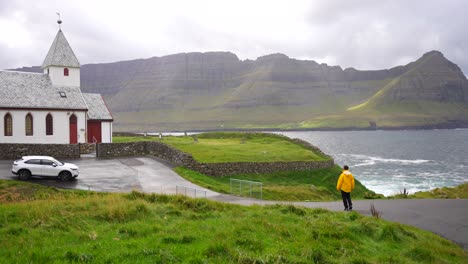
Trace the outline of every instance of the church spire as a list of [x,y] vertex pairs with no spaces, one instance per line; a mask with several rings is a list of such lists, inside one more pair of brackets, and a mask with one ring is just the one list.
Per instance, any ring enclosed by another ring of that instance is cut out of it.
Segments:
[[80,87],[80,64],[60,27],[62,22],[60,18],[60,13],[56,13],[59,17],[57,22],[59,26],[59,29],[53,42],[41,67],[43,70],[50,78],[52,85],[59,86],[71,86]]
[[72,67],[79,68],[80,64],[72,49],[60,28],[62,22],[60,19],[60,15],[58,12],[59,18],[57,22],[59,25],[59,30],[54,40],[44,61],[41,68],[46,68],[50,66],[55,66]]

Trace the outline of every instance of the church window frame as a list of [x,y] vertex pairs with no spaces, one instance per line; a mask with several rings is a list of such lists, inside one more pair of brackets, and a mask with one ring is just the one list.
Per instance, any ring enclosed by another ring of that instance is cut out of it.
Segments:
[[69,76],[69,69],[68,68],[64,68],[64,76]]
[[13,119],[11,113],[6,113],[4,117],[4,135],[7,136],[13,136]]
[[45,120],[46,126],[46,135],[48,136],[53,135],[53,116],[49,112],[46,116]]
[[25,118],[25,135],[28,136],[33,136],[33,117],[31,113],[28,113]]

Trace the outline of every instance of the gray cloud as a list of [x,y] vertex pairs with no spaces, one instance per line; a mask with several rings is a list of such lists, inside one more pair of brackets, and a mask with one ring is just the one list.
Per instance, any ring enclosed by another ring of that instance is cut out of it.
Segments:
[[467,21],[464,17],[464,11],[468,6],[468,1],[390,1],[386,0],[376,1],[336,1],[332,0],[311,8],[308,18],[310,27],[315,29],[328,39],[315,46],[318,54],[327,54],[335,58],[337,63],[349,67],[353,66],[358,68],[373,69],[387,68],[414,60],[430,50],[440,50],[450,59],[461,66],[465,73],[468,73],[468,61],[463,58],[463,50],[467,45],[467,37],[464,32],[468,25]]
[[377,69],[388,68],[407,63],[420,57],[423,53],[433,50],[440,50],[468,75],[468,59],[466,55],[468,22],[465,18],[468,2],[463,0],[420,0],[408,1],[404,0],[318,1],[252,1],[242,0],[234,2],[205,0],[195,1],[129,1],[61,1],[53,0],[35,1],[18,0],[14,1],[0,1],[0,68],[11,68],[41,64],[57,30],[55,11],[60,11],[64,17],[63,30],[82,64],[115,61],[166,55],[180,52],[203,51],[232,51],[242,59],[253,59],[266,54],[280,52],[299,59],[314,59],[321,63],[361,69]]

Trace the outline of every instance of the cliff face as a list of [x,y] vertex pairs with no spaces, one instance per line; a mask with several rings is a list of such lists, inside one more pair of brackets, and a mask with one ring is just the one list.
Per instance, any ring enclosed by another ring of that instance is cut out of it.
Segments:
[[[407,65],[386,70],[362,71],[350,68],[344,70],[338,66],[330,66],[310,61],[292,59],[283,54],[273,54],[261,57],[256,60],[239,60],[235,54],[227,52],[187,53],[152,58],[101,64],[82,65],[81,82],[83,91],[102,93],[114,115],[116,130],[150,131],[178,129],[218,129],[226,127],[279,127],[283,128],[350,127],[343,120],[348,119],[353,124],[357,116],[366,127],[369,123],[380,125],[384,116],[390,118],[395,126],[413,125],[414,121],[393,122],[417,114],[429,124],[452,120],[468,120],[468,82],[458,66],[446,59],[440,52],[433,51],[423,55],[420,59]],[[34,67],[19,70],[34,71]],[[450,111],[443,110],[447,104]]]
[[391,101],[419,101],[421,100],[439,102],[460,103],[466,103],[468,98],[468,82],[458,66],[445,58],[441,52],[433,51],[425,54],[420,59],[413,63],[407,72],[402,75],[399,79],[387,92],[387,99]]

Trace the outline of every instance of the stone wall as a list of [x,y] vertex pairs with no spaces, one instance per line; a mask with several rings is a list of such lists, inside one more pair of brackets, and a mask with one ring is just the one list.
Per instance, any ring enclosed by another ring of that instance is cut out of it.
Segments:
[[146,148],[147,142],[134,142],[130,143],[98,143],[96,149],[96,153],[97,157],[102,158],[107,158],[127,156],[140,156],[148,154]]
[[164,143],[160,142],[147,142],[146,149],[148,154],[150,154],[162,159],[166,160],[172,163],[173,165],[178,166],[192,167],[199,162],[195,161],[195,160],[191,154],[183,152],[168,145]]
[[291,141],[313,151],[318,154],[330,159],[333,159],[333,157],[325,153],[319,148],[313,145],[308,142],[301,139],[295,138],[293,139],[288,139]]
[[318,148],[302,140],[295,139],[294,141],[303,146],[330,158],[329,160],[323,161],[317,161],[277,162],[241,162],[219,163],[202,163],[195,160],[192,155],[176,149],[164,143],[155,141],[149,142],[125,143],[104,143],[98,144],[97,156],[103,158],[125,156],[136,156],[149,154],[168,161],[176,166],[181,166],[212,176],[222,176],[242,174],[263,173],[269,173],[281,171],[294,171],[314,169],[327,168],[334,166],[334,160],[329,156],[325,154]]
[[297,171],[314,169],[329,168],[334,165],[334,160],[326,160],[328,161],[302,162],[243,162],[221,163],[202,163],[190,164],[186,167],[193,170],[198,171],[204,174],[212,176],[222,176],[242,174],[252,174],[269,173],[287,171]]
[[92,143],[81,143],[79,144],[80,152],[81,154],[85,154],[94,153],[96,150],[96,144]]
[[0,145],[0,159],[5,160],[11,159],[15,159],[19,158],[23,156],[38,155],[51,156],[57,158],[76,159],[80,158],[80,148],[78,144],[72,144],[74,145],[66,144],[13,144],[5,143]]

